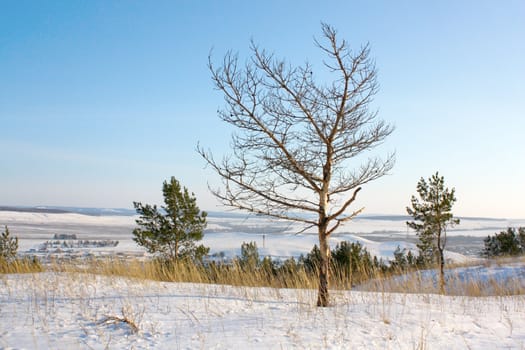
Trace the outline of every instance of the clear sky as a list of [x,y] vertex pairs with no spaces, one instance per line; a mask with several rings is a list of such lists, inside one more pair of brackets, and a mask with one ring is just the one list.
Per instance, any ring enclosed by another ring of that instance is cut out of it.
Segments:
[[219,156],[228,152],[231,129],[217,118],[216,110],[224,105],[221,94],[213,88],[206,62],[211,48],[216,63],[229,48],[247,56],[250,39],[298,65],[308,61],[318,68],[323,56],[313,44],[313,36],[320,37],[320,22],[331,24],[355,48],[369,41],[378,70],[381,89],[373,103],[381,118],[394,124],[397,130],[377,152],[397,151],[397,163],[390,175],[364,187],[355,206],[366,206],[366,213],[403,214],[419,179],[440,171],[448,186],[457,188],[456,215],[525,218],[525,0],[482,1],[271,1],[43,1],[3,0],[0,6],[0,205],[52,205],[132,208],[132,202],[160,203],[162,182],[173,175],[196,194],[201,209],[222,210],[207,190],[207,184],[217,187],[220,183],[194,149],[199,142]]

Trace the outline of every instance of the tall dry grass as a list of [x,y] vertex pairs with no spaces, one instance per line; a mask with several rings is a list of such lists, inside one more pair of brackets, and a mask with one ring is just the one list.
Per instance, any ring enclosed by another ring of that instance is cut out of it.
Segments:
[[[131,278],[135,279],[174,282],[183,282],[239,286],[302,289],[317,289],[318,283],[317,273],[299,265],[289,268],[274,269],[262,267],[246,267],[235,261],[231,264],[217,264],[201,265],[186,261],[170,264],[157,260],[122,259],[116,258],[95,258],[90,260],[62,262],[56,261],[44,266],[34,259],[24,258],[8,263],[0,261],[0,274],[15,273],[36,273],[46,271],[81,273]],[[354,288],[358,290],[386,293],[412,293],[439,294],[439,288],[434,270],[400,269],[385,270],[362,267],[352,270],[340,269],[333,267],[330,287],[335,290],[349,290]],[[471,274],[467,279],[461,271],[470,268],[466,264],[460,267],[455,266],[447,270],[446,294],[478,297],[485,296],[498,296],[525,295],[525,281],[519,276],[508,276],[504,279],[481,275]],[[490,266],[501,267],[511,264],[524,262],[524,258],[511,260],[507,259],[493,260]]]
[[[523,265],[524,258],[512,259],[506,258],[502,259],[486,260],[481,263],[474,263],[451,266],[445,270],[445,277],[446,283],[445,294],[455,296],[485,297],[490,296],[502,296],[525,295],[525,273],[518,271],[525,269]],[[412,269],[402,273],[382,274],[360,284],[358,289],[364,291],[400,293],[440,294],[438,278],[436,269]],[[517,264],[523,266],[507,273],[496,274],[491,272],[498,268],[512,267]]]
[[0,274],[28,273],[36,273],[44,271],[44,268],[39,261],[35,258],[23,257],[25,258],[18,258],[11,261],[8,261],[0,258]]
[[215,264],[203,265],[185,261],[174,263],[167,263],[156,260],[143,261],[136,259],[110,259],[93,259],[80,264],[54,264],[49,267],[52,271],[98,274],[109,276],[120,276],[138,279],[173,282],[182,282],[239,286],[254,287],[288,288],[307,289],[317,288],[316,275],[301,267],[294,271],[283,271],[278,273],[262,268],[246,268],[235,262],[231,264]]

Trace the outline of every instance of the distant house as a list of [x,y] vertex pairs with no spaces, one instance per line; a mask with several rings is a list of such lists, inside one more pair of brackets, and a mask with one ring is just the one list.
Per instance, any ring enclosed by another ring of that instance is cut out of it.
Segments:
[[60,240],[77,240],[77,238],[76,234],[55,234],[53,237],[53,239]]

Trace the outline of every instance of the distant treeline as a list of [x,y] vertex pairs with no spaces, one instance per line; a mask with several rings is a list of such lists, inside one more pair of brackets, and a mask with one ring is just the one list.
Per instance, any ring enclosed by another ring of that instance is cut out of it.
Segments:
[[16,207],[4,206],[0,206],[0,211],[24,212],[35,213],[70,213],[72,212],[66,210],[54,208],[50,208],[28,207]]

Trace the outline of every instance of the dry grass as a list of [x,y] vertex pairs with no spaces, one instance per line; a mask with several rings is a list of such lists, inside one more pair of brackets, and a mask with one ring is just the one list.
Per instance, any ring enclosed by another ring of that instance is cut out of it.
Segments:
[[[293,271],[284,269],[277,272],[262,268],[246,268],[236,263],[229,265],[214,265],[204,266],[186,262],[167,264],[155,260],[123,259],[110,258],[104,259],[99,258],[81,262],[56,262],[44,267],[33,259],[19,259],[8,264],[0,261],[0,274],[11,273],[33,273],[45,271],[83,273],[99,275],[129,277],[135,279],[161,281],[227,285],[237,286],[303,289],[317,289],[318,278],[316,274],[300,266]],[[439,294],[439,289],[435,276],[431,270],[394,271],[390,272],[362,270],[356,272],[342,271],[332,271],[331,289],[340,290],[348,290],[357,286],[359,290],[379,292]],[[517,276],[510,276],[504,280],[474,274],[467,279],[460,273],[455,273],[456,269],[476,268],[473,266],[463,265],[450,267],[447,279],[447,294],[478,297],[491,296],[525,295],[525,283]],[[503,267],[510,264],[524,263],[525,257],[515,259],[501,259],[479,262],[475,265],[487,267]]]
[[54,271],[97,274],[109,276],[121,276],[147,280],[177,282],[184,282],[253,287],[291,288],[308,289],[318,288],[315,274],[307,272],[304,268],[293,272],[275,274],[264,269],[246,269],[235,263],[231,265],[214,265],[204,266],[186,262],[179,262],[175,264],[166,264],[155,260],[145,261],[134,259],[93,259],[80,265],[74,264],[54,264],[49,268]]
[[6,261],[0,258],[0,274],[25,273],[35,273],[44,271],[43,267],[38,260],[30,258],[19,258],[12,261]]
[[136,320],[136,315],[131,311],[131,307],[128,305],[121,308],[122,316],[114,315],[107,315],[101,320],[96,324],[101,325],[109,325],[113,324],[114,325],[123,324],[128,325],[132,333],[135,334],[139,332],[139,328],[138,323]]
[[[446,270],[446,294],[456,296],[484,297],[491,296],[502,296],[525,295],[525,282],[520,275],[511,275],[495,277],[481,270],[483,269],[504,267],[518,263],[523,263],[524,258],[512,259],[505,258],[491,261],[483,261],[479,263],[464,264],[451,266]],[[403,274],[379,275],[372,279],[363,283],[359,288],[360,290],[377,292],[440,294],[436,270],[412,270]],[[468,274],[464,272],[468,270]]]

